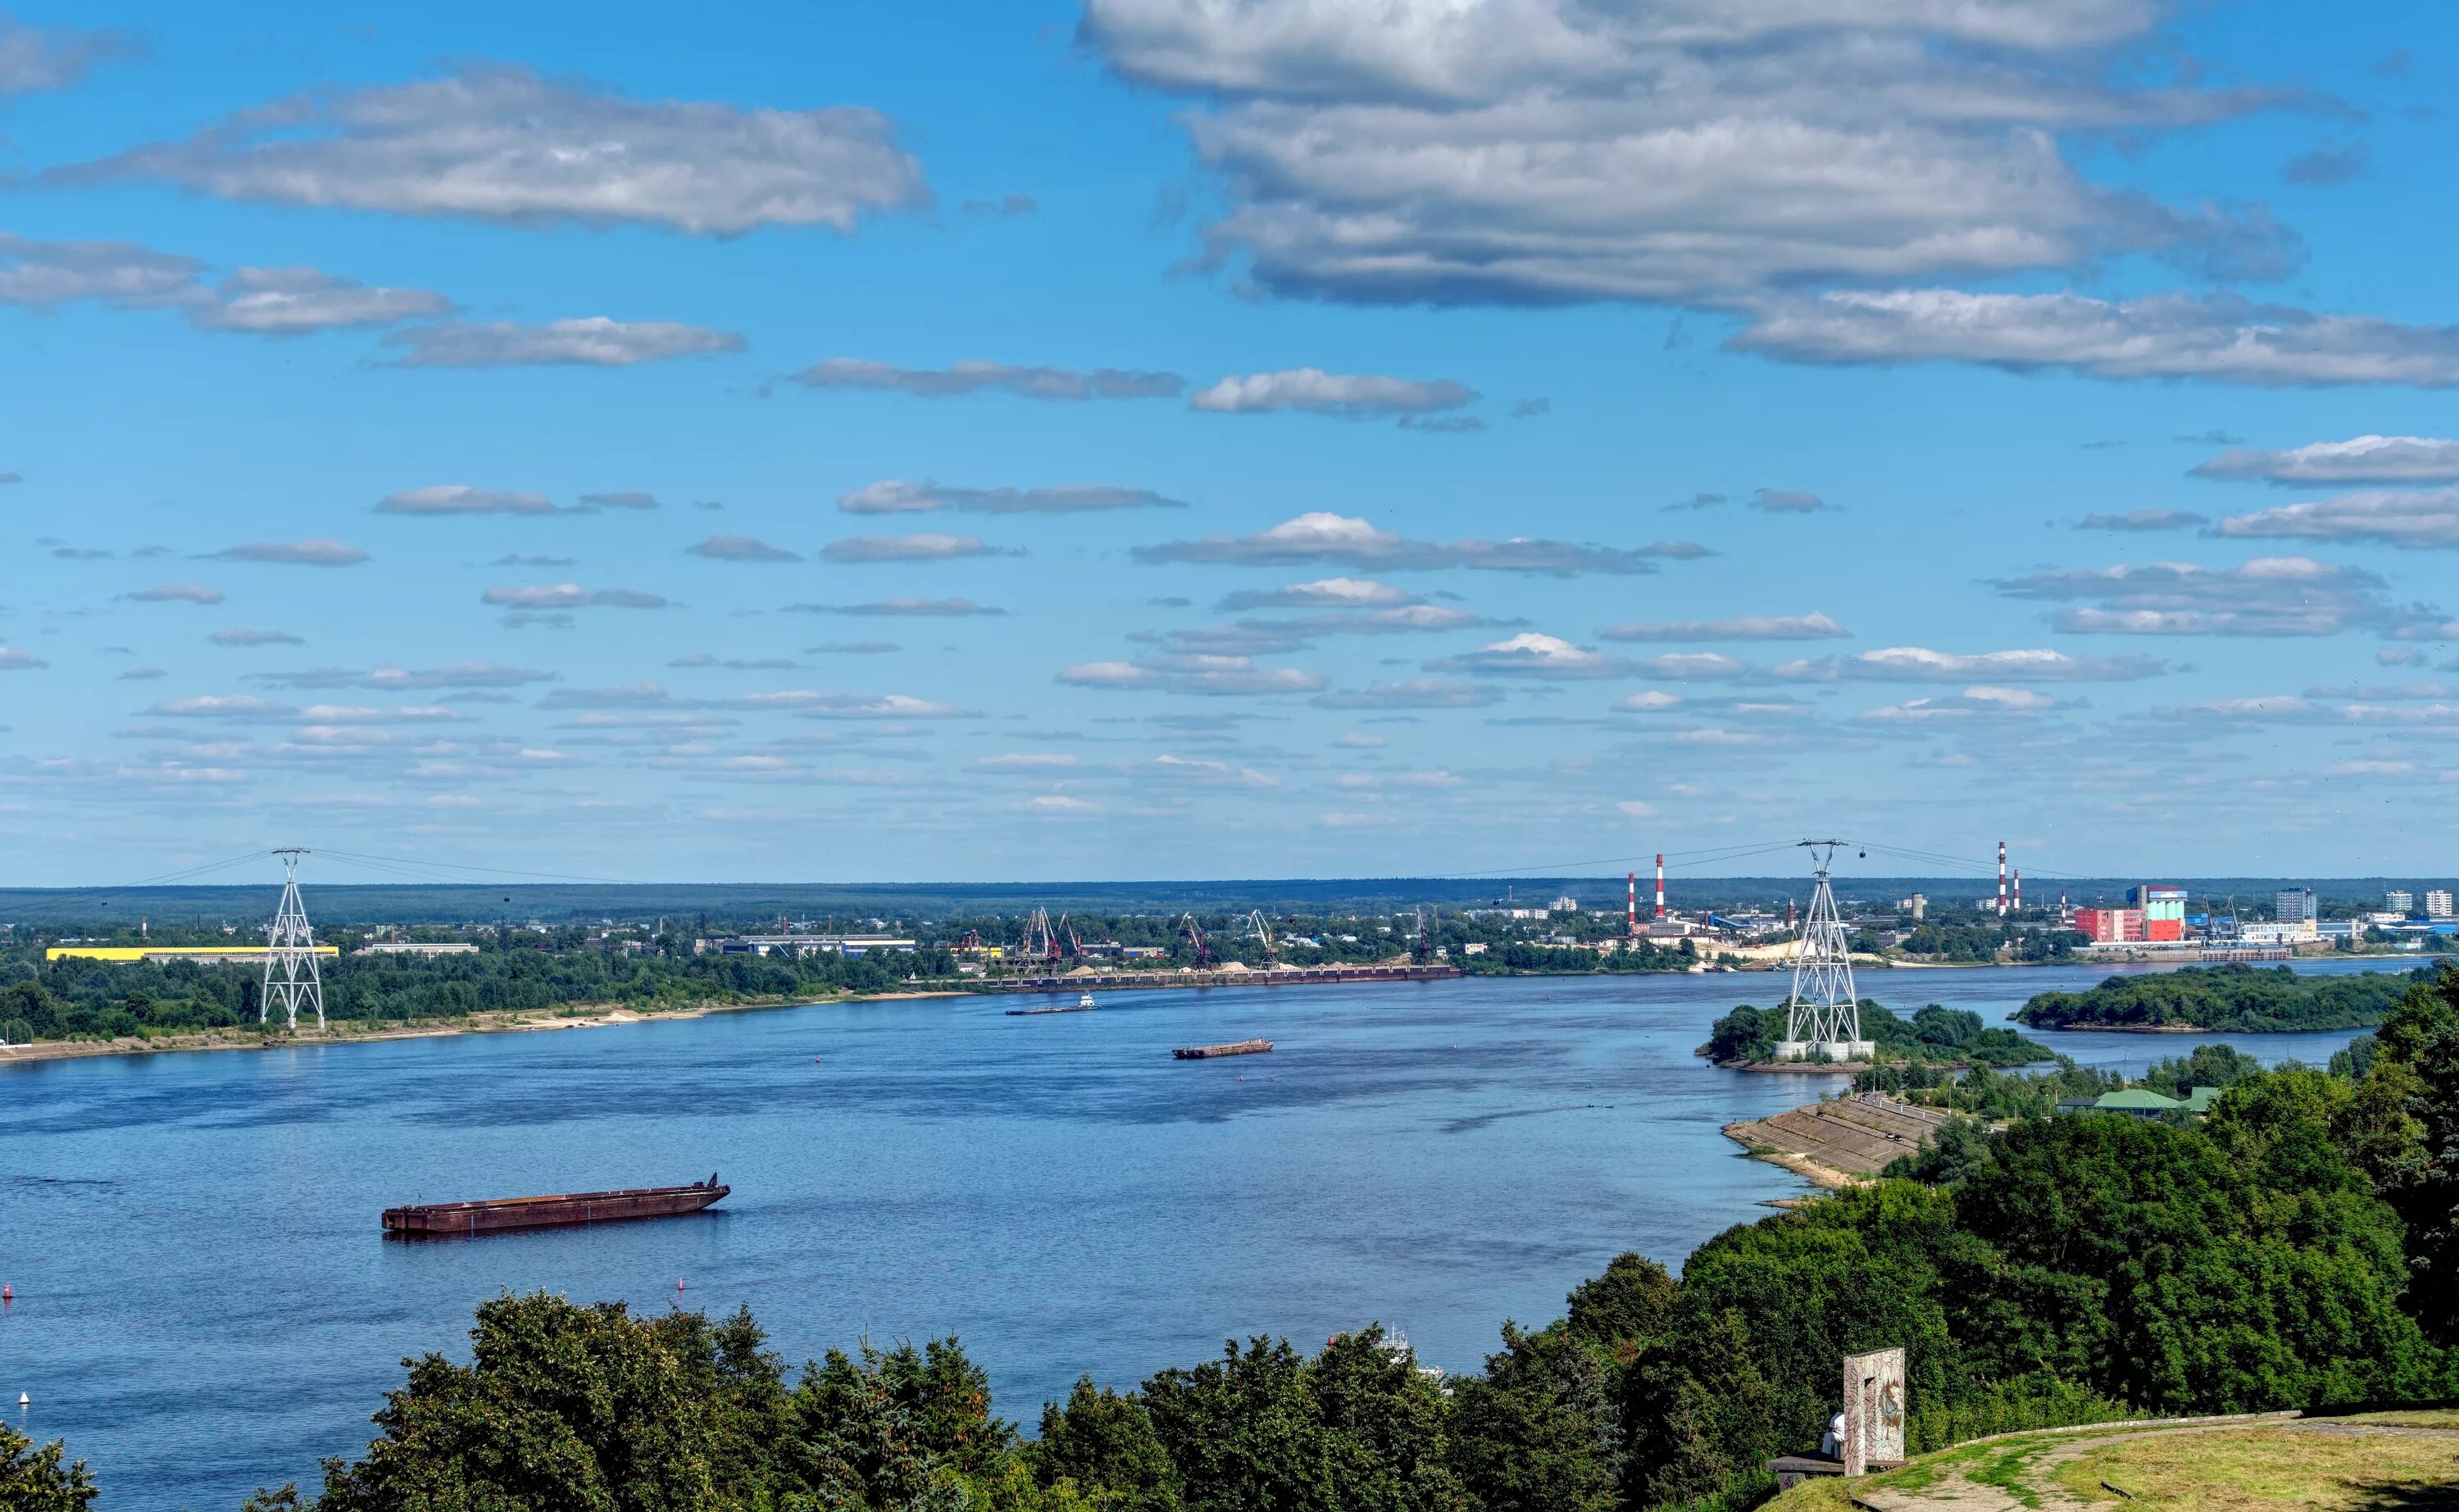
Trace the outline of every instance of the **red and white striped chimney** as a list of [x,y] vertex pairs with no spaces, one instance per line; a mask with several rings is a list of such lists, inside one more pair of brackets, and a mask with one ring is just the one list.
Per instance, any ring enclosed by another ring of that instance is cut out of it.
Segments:
[[1632,936],[1637,936],[1635,872],[1627,873],[1627,934]]
[[1655,859],[1655,877],[1654,916],[1662,921],[1667,915],[1665,886],[1664,853],[1657,853]]
[[2023,909],[2020,868],[2012,872],[2012,911],[2019,915]]
[[1997,914],[2003,917],[2008,911],[2008,872],[2006,842],[2002,840],[1998,844],[1998,876]]

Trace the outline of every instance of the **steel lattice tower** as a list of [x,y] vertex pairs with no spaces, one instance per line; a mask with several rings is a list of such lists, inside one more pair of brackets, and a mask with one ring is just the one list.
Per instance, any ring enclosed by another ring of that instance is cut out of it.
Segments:
[[1873,1046],[1861,1038],[1856,991],[1850,968],[1848,942],[1829,881],[1829,863],[1843,841],[1801,841],[1812,852],[1817,885],[1794,960],[1794,974],[1786,1039],[1777,1047],[1778,1059],[1800,1060],[1820,1052],[1847,1059],[1871,1053]]
[[288,847],[271,852],[283,859],[285,869],[285,885],[276,915],[267,928],[267,952],[260,1022],[269,1022],[270,1012],[277,1004],[284,1008],[287,1026],[295,1031],[298,1013],[303,1004],[313,1008],[320,1031],[326,1026],[319,970],[312,934],[296,883],[296,869],[305,850]]

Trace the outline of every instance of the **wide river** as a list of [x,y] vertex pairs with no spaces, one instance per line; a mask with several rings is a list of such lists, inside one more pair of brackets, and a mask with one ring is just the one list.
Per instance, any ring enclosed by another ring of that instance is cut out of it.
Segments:
[[[1007,1018],[1018,998],[944,998],[756,1012],[571,1031],[0,1066],[0,1277],[16,1294],[0,1318],[0,1413],[40,1440],[63,1435],[103,1484],[102,1507],[231,1510],[257,1484],[314,1480],[320,1457],[357,1451],[403,1356],[434,1349],[464,1358],[473,1305],[507,1290],[729,1311],[746,1301],[791,1362],[838,1347],[956,1334],[991,1376],[1000,1412],[1028,1423],[1082,1372],[1119,1386],[1215,1353],[1227,1336],[1272,1333],[1305,1345],[1374,1319],[1401,1328],[1427,1361],[1474,1370],[1508,1317],[1538,1325],[1559,1314],[1566,1291],[1627,1248],[1675,1265],[1699,1242],[1805,1187],[1785,1170],[1742,1157],[1719,1126],[1813,1099],[1838,1078],[1727,1073],[1692,1057],[1719,1013],[1783,993],[1783,976],[1723,974],[1118,993],[1091,1014]],[[696,1181],[717,1170],[734,1193],[695,1218],[440,1242],[387,1242],[377,1214],[404,1202]],[[2033,993],[2088,986],[2105,968],[1865,972],[1861,991],[1902,1011],[1937,1000],[2000,1020]],[[2060,1034],[2050,1041],[2086,1063],[2138,1070],[2196,1037]],[[2237,1037],[2262,1059],[2323,1060],[2348,1035]],[[1179,1063],[1170,1047],[1255,1037],[1278,1042],[1270,1056]]]

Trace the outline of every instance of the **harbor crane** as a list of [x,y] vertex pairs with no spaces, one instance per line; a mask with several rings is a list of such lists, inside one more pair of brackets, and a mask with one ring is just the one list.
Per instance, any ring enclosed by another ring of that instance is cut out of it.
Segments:
[[1240,937],[1258,939],[1261,943],[1268,961],[1276,957],[1276,947],[1270,924],[1259,909],[1251,911],[1243,922],[1245,927]]
[[1195,966],[1200,969],[1208,965],[1210,960],[1208,938],[1191,912],[1184,914],[1180,927],[1180,934],[1193,945],[1195,956]]
[[1060,946],[1045,909],[1036,906],[1027,921],[1019,953],[1021,958],[1055,963],[1061,958]]

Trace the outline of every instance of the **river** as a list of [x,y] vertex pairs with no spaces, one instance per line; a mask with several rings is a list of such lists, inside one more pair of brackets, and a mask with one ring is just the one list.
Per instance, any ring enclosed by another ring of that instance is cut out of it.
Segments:
[[[1016,998],[972,998],[813,1006],[611,1027],[290,1049],[47,1061],[0,1068],[0,1276],[17,1294],[0,1316],[0,1412],[38,1439],[63,1436],[102,1482],[102,1508],[232,1510],[256,1484],[315,1480],[319,1457],[356,1452],[406,1354],[465,1354],[471,1309],[506,1289],[727,1311],[747,1301],[789,1361],[855,1343],[957,1335],[992,1376],[998,1411],[1028,1423],[1082,1372],[1120,1386],[1213,1354],[1227,1336],[1270,1332],[1306,1345],[1374,1319],[1401,1328],[1428,1362],[1474,1370],[1506,1316],[1538,1325],[1559,1314],[1565,1292],[1627,1248],[1675,1265],[1696,1244],[1805,1186],[1784,1170],[1741,1157],[1719,1126],[1811,1100],[1838,1078],[1727,1073],[1692,1056],[1719,1013],[1781,996],[1783,976],[1717,975],[1123,992],[1087,1014],[1012,1018]],[[378,1211],[403,1202],[695,1181],[717,1170],[735,1194],[702,1217],[427,1244],[384,1240]],[[2105,967],[1864,972],[1861,992],[1906,1012],[1934,1000],[1998,1021],[2033,993],[2090,985]],[[2085,1063],[2138,1070],[2201,1037],[2066,1034],[2049,1040]],[[2324,1060],[2347,1034],[2233,1038],[2264,1060]],[[1272,1056],[1180,1063],[1171,1046],[1255,1037],[1278,1041]]]

